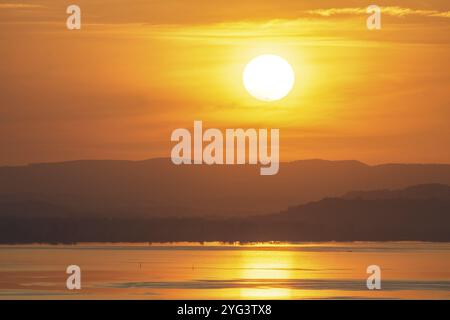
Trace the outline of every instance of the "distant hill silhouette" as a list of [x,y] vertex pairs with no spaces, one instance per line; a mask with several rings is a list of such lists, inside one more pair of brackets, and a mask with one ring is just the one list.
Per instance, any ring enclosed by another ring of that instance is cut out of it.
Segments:
[[398,190],[351,192],[339,198],[327,198],[317,201],[295,206],[276,214],[240,217],[203,218],[187,217],[128,217],[68,216],[64,217],[27,215],[4,215],[0,220],[0,243],[20,243],[43,242],[57,243],[92,242],[146,242],[203,241],[245,242],[262,241],[450,241],[450,196],[448,192],[450,186],[435,184],[425,184]]
[[424,184],[399,190],[393,190],[358,192],[350,192],[340,198],[329,198],[290,208],[282,213],[269,216],[268,220],[274,225],[285,225],[290,224],[298,226],[292,233],[286,232],[286,237],[299,240],[299,233],[304,240],[321,241],[324,236],[331,240],[342,241],[365,240],[379,240],[383,241],[397,240],[450,241],[450,186],[437,184]]
[[355,191],[349,192],[341,198],[348,199],[361,199],[365,200],[382,199],[450,199],[450,186],[441,184],[422,184],[420,185],[412,186],[404,189],[396,190],[390,190],[360,191]]
[[[58,163],[35,164],[15,167],[0,167],[0,217],[11,214],[20,215],[91,217],[153,217],[248,216],[258,214],[267,214],[283,210],[290,206],[319,200],[326,197],[336,197],[352,190],[372,190],[402,188],[412,185],[431,183],[450,184],[450,165],[442,164],[390,164],[371,166],[355,161],[304,160],[280,164],[280,174],[273,176],[260,176],[258,166],[198,166],[194,165],[174,166],[169,159],[153,159],[142,161],[78,161]],[[355,197],[350,194],[346,197]]]

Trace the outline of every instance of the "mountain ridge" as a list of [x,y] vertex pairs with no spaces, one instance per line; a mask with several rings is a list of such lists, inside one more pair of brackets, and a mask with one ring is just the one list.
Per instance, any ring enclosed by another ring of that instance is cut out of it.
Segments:
[[388,164],[371,166],[355,160],[334,161],[311,159],[283,163],[278,175],[268,177],[260,176],[258,166],[243,165],[228,166],[187,165],[177,166],[172,164],[168,158],[156,158],[139,161],[119,160],[83,160],[54,163],[44,163],[13,167],[0,167],[0,195],[21,196],[25,201],[27,197],[34,197],[50,204],[67,207],[70,212],[108,216],[126,215],[135,216],[164,216],[168,214],[178,216],[248,216],[258,214],[269,214],[280,211],[292,206],[320,200],[326,197],[337,197],[354,190],[396,189],[423,183],[435,183],[450,184],[450,165],[440,164]]
[[[290,241],[298,242],[315,241],[418,241],[450,242],[450,197],[447,193],[450,186],[431,184],[409,187],[401,190],[391,190],[387,191],[393,196],[414,190],[423,190],[424,194],[413,193],[411,198],[386,198],[383,193],[381,199],[345,198],[328,198],[293,207],[278,213],[248,217],[216,217],[212,218],[186,217],[129,217],[125,216],[108,218],[95,216],[55,216],[19,215],[5,216],[0,219],[0,243],[65,243],[88,242],[166,242],[189,241],[199,242],[210,241],[235,242]],[[51,207],[43,210],[56,209]],[[372,195],[370,191],[366,193]]]

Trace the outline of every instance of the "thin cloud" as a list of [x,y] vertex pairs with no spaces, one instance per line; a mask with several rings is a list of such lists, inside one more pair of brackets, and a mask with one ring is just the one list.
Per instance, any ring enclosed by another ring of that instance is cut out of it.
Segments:
[[[391,16],[398,17],[414,16],[431,17],[437,17],[450,18],[450,11],[425,10],[408,8],[395,6],[389,6],[387,7],[380,7],[382,12]],[[339,15],[360,15],[367,14],[366,8],[356,7],[350,7],[348,8],[340,8],[318,9],[310,10],[306,11],[307,14],[314,15],[318,15],[324,17],[329,17]]]
[[16,3],[0,3],[0,9],[31,9],[42,8],[45,6],[34,4]]

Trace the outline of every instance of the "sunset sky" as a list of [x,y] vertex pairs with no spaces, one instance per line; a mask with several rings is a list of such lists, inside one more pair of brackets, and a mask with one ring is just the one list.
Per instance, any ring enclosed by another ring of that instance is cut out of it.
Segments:
[[[172,131],[177,128],[192,128],[194,120],[202,120],[206,128],[280,128],[280,156],[282,161],[310,158],[337,159],[356,159],[370,164],[390,162],[429,162],[450,163],[450,1],[444,0],[355,1],[249,0],[148,0],[42,0],[26,1],[0,0],[0,154],[0,165],[84,159],[126,159],[137,160],[158,157],[170,157]],[[242,71],[251,58],[267,53],[283,56],[294,68],[296,81],[293,91],[283,100],[269,103],[256,100],[247,93],[242,83]],[[366,27],[366,7],[371,4],[384,5],[381,31],[369,31]],[[77,3],[82,9],[82,29],[77,31],[66,30],[66,6]]]

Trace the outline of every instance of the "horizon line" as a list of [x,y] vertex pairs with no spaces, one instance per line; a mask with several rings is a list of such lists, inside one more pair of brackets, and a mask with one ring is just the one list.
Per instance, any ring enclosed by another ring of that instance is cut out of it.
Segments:
[[[95,162],[124,162],[135,163],[166,160],[171,162],[171,157],[155,157],[153,158],[147,158],[139,160],[121,159],[85,159],[63,160],[59,161],[37,162],[33,162],[21,164],[0,164],[0,168],[5,168],[24,167],[44,165],[55,165],[80,163]],[[450,163],[438,162],[386,162],[375,164],[369,164],[359,160],[353,159],[339,159],[334,160],[319,158],[306,158],[304,159],[300,159],[288,161],[280,161],[279,164],[293,164],[301,162],[313,162],[346,163],[352,163],[372,167],[391,165],[444,165],[442,166],[450,165]],[[213,167],[217,165],[197,164],[185,165],[188,166],[202,166]],[[245,164],[234,164],[234,166],[253,166],[247,163]],[[231,166],[230,164],[225,166]]]

